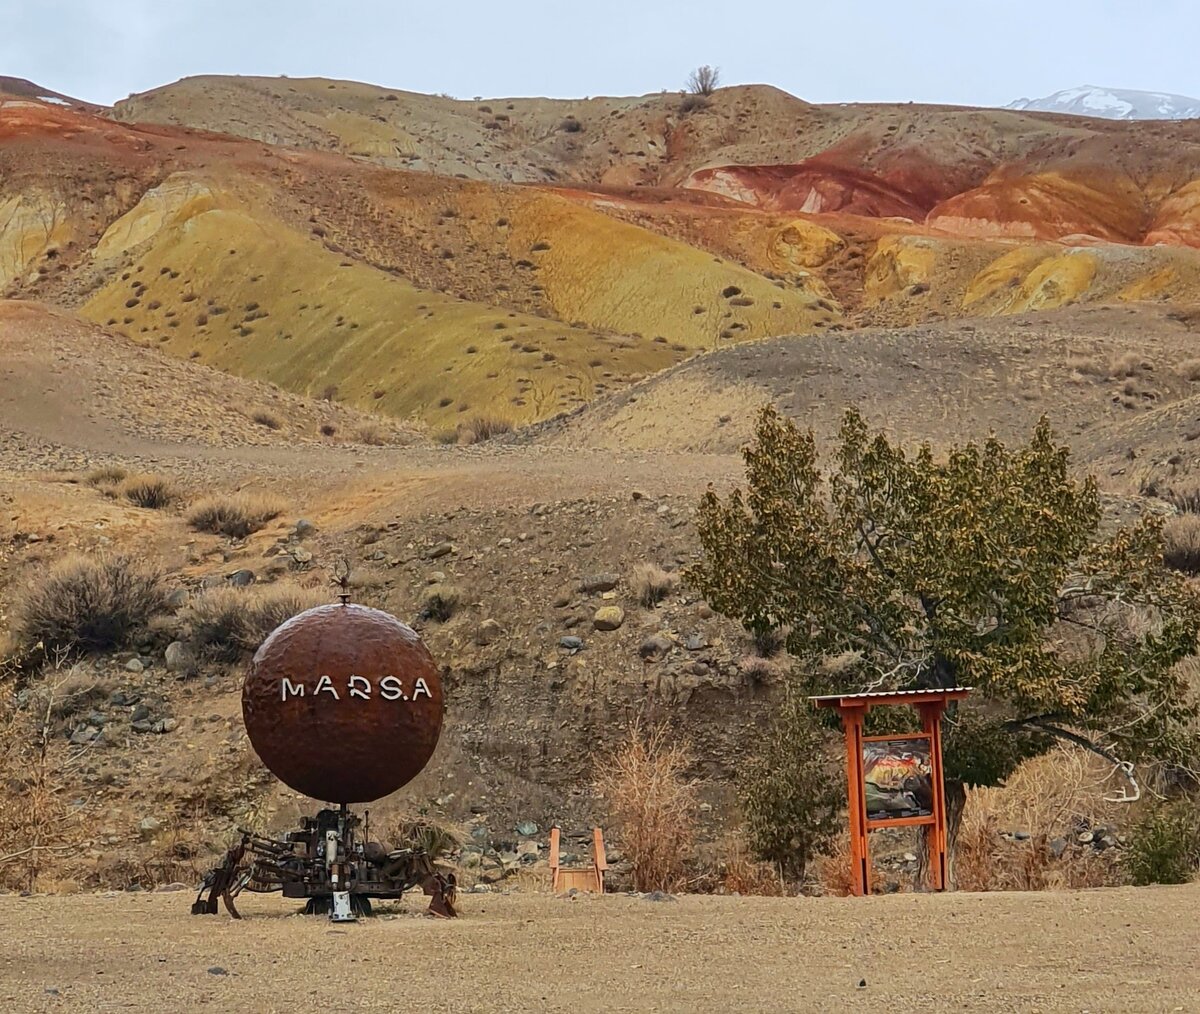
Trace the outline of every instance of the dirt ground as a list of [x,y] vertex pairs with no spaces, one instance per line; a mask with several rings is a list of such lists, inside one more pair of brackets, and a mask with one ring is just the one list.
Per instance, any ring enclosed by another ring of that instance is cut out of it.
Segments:
[[116,894],[68,897],[0,898],[0,1000],[5,1011],[325,1011],[360,1010],[493,1011],[825,1011],[1152,1012],[1200,1010],[1200,969],[1193,959],[1199,886],[1029,894],[894,895],[869,899],[783,899],[689,896],[657,903],[629,896],[558,898],[545,894],[467,895],[458,922],[420,918],[417,903],[348,927],[295,915],[295,903],[243,896],[244,921],[189,915],[190,894]]

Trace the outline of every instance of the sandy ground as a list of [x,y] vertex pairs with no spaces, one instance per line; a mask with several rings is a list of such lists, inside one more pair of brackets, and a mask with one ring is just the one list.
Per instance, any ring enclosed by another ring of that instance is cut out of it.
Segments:
[[344,927],[295,915],[296,905],[280,899],[242,896],[244,921],[189,915],[190,894],[0,898],[0,1003],[5,1011],[437,1011],[832,1011],[1147,1012],[1200,1010],[1200,966],[1193,960],[1200,885],[1179,888],[1112,889],[1093,892],[804,899],[685,897],[656,903],[626,896],[559,898],[539,894],[465,896],[459,921],[425,920],[406,905],[380,918]]

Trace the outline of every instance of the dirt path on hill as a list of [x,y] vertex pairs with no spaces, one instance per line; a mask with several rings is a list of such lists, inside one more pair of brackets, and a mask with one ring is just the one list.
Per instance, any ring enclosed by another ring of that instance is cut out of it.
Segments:
[[467,895],[458,922],[427,921],[409,911],[345,927],[293,915],[297,906],[281,899],[243,896],[245,921],[190,917],[188,894],[0,898],[0,998],[6,1011],[338,1011],[353,1010],[642,1012],[812,1011],[1161,1012],[1200,1010],[1200,969],[1194,961],[1194,912],[1200,901],[1200,885],[1180,888],[1116,889],[1068,893],[919,896],[899,895],[864,900],[689,897],[659,903],[623,896],[560,899],[545,895]]

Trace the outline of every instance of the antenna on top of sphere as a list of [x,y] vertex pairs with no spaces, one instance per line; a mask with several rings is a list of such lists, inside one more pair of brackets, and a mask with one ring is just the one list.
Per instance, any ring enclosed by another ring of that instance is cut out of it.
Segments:
[[340,589],[338,595],[342,605],[348,605],[350,597],[350,564],[345,556],[338,558],[332,568],[332,583]]

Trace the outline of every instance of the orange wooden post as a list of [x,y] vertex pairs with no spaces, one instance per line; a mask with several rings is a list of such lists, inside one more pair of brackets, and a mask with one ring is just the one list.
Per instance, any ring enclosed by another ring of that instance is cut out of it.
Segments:
[[869,855],[865,797],[862,764],[862,730],[866,707],[839,707],[845,735],[847,751],[847,781],[849,793],[851,876],[850,881],[853,894],[860,896],[870,893]]
[[945,708],[945,701],[939,700],[919,704],[918,710],[922,718],[924,732],[930,736],[930,750],[933,797],[933,822],[930,827],[928,844],[929,856],[929,886],[932,891],[944,891],[947,886],[947,851],[945,791],[942,758],[941,729],[941,718]]
[[550,849],[549,860],[551,879],[551,887],[553,891],[557,892],[559,888],[560,842],[560,830],[558,826],[554,826],[551,830],[550,839]]

